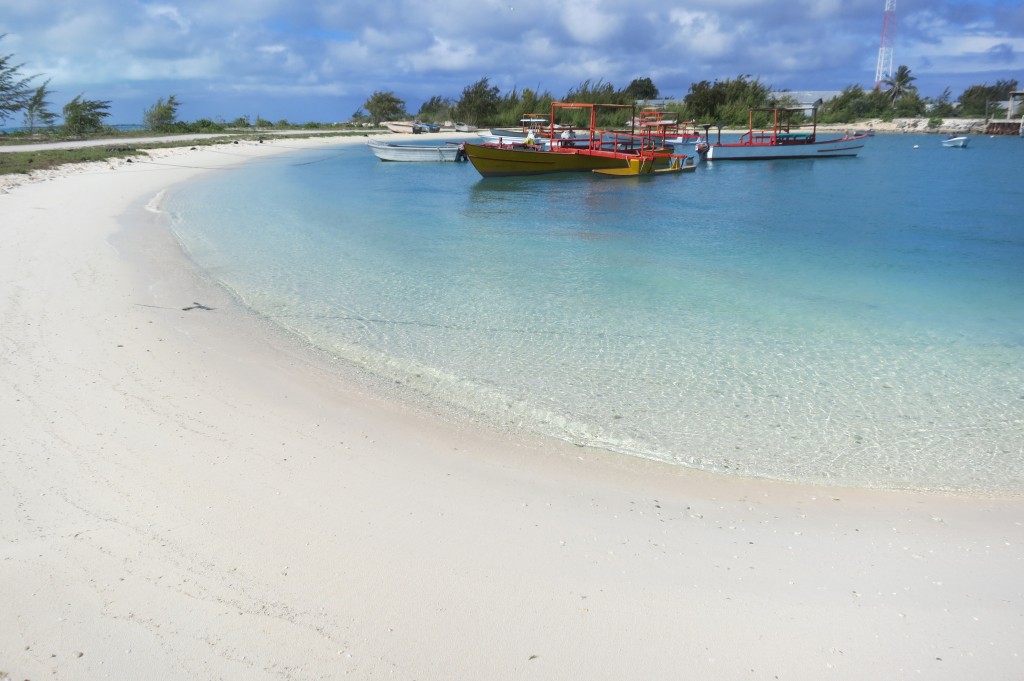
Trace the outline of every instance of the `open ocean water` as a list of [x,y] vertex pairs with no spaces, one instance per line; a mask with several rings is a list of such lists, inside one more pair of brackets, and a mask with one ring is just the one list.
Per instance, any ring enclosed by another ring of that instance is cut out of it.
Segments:
[[609,179],[586,175],[484,179],[468,164],[382,163],[361,145],[300,152],[226,171],[173,191],[165,203],[173,229],[192,258],[254,311],[316,346],[450,413],[452,409],[497,427],[519,429],[618,452],[722,473],[825,484],[1020,496],[1024,485],[1024,139],[972,137],[968,149],[943,149],[939,135],[879,135],[854,159],[707,163],[691,174],[655,178]]

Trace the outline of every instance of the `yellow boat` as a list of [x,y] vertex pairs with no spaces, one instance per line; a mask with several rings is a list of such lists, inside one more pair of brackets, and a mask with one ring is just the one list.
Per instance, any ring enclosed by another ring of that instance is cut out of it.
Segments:
[[523,176],[567,172],[586,172],[598,169],[628,168],[629,157],[624,154],[612,155],[605,154],[595,155],[584,149],[567,151],[533,148],[465,143],[464,147],[468,159],[483,177]]
[[658,163],[661,159],[656,155],[643,157],[629,158],[627,167],[621,168],[595,169],[591,172],[602,176],[613,177],[633,177],[650,175],[671,174],[695,171],[696,165],[691,162],[686,162],[675,156],[667,165],[660,167]]
[[[677,172],[687,157],[663,148],[661,141],[653,136],[649,127],[638,133],[598,129],[598,110],[635,109],[632,105],[615,105],[554,102],[552,108],[546,146],[465,143],[464,147],[467,158],[483,177],[530,176],[557,173],[598,171],[610,175],[632,176],[668,171]],[[564,137],[555,135],[558,113],[566,110],[580,110],[589,115],[589,126],[579,126],[585,133],[579,136],[569,135]]]

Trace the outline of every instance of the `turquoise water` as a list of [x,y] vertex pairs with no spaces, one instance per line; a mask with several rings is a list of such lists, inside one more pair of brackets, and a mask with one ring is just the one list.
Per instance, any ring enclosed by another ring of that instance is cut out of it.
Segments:
[[1018,495],[1024,492],[1024,190],[1021,178],[1024,139],[974,137],[968,149],[943,149],[937,135],[875,136],[858,159],[709,164],[688,175],[622,180],[589,175],[483,180],[469,164],[382,164],[362,145],[299,153],[221,173],[175,191],[166,203],[174,229],[192,257],[251,308],[315,345],[432,403],[502,428],[523,429],[578,443],[717,472],[817,483]]

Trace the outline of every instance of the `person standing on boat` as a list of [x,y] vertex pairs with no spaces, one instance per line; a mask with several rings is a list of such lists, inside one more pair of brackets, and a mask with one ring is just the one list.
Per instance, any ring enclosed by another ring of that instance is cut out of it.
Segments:
[[562,146],[567,147],[571,145],[570,139],[571,140],[575,139],[576,135],[571,127],[563,130],[560,136],[562,141]]

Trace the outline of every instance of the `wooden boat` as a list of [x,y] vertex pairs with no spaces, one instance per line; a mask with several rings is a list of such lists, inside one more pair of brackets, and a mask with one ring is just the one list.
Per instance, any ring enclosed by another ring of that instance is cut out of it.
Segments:
[[[738,142],[721,143],[721,127],[718,132],[718,142],[710,143],[710,135],[706,135],[705,139],[697,143],[696,149],[701,158],[709,161],[722,160],[752,160],[797,159],[856,156],[859,150],[863,148],[868,135],[858,134],[819,139],[816,133],[816,106],[808,131],[801,130],[802,125],[791,123],[795,115],[805,113],[805,108],[772,107],[751,109],[749,113],[749,130],[740,137]],[[768,112],[772,121],[771,129],[755,127],[755,117]],[[705,125],[705,131],[710,130],[711,125]]]
[[627,157],[599,156],[576,153],[564,153],[550,149],[466,143],[465,148],[468,159],[480,174],[485,177],[527,176],[566,172],[586,172],[601,168],[622,168],[627,166]]
[[413,121],[413,125],[417,132],[426,133],[436,133],[440,132],[441,126],[437,124],[420,121]]
[[[618,105],[554,102],[547,132],[548,146],[466,143],[464,147],[469,160],[483,177],[527,176],[569,172],[586,172],[598,170],[614,170],[623,171],[609,174],[632,176],[650,173],[657,169],[683,164],[687,157],[664,147],[650,129],[639,133],[605,130],[598,127],[598,112],[614,114],[618,110],[636,110],[632,105]],[[560,113],[566,118],[577,117],[582,113],[590,118],[587,126],[579,126],[580,133],[566,139],[556,136],[557,119]]]
[[389,121],[384,123],[385,127],[392,132],[403,134],[412,134],[421,132],[421,130],[417,128],[415,122],[411,121]]
[[460,144],[451,143],[443,145],[423,145],[399,144],[371,139],[366,144],[378,158],[383,161],[414,162],[447,162],[466,161],[466,156]]
[[968,137],[964,136],[952,136],[943,140],[941,144],[945,147],[958,148],[966,148],[968,143]]

